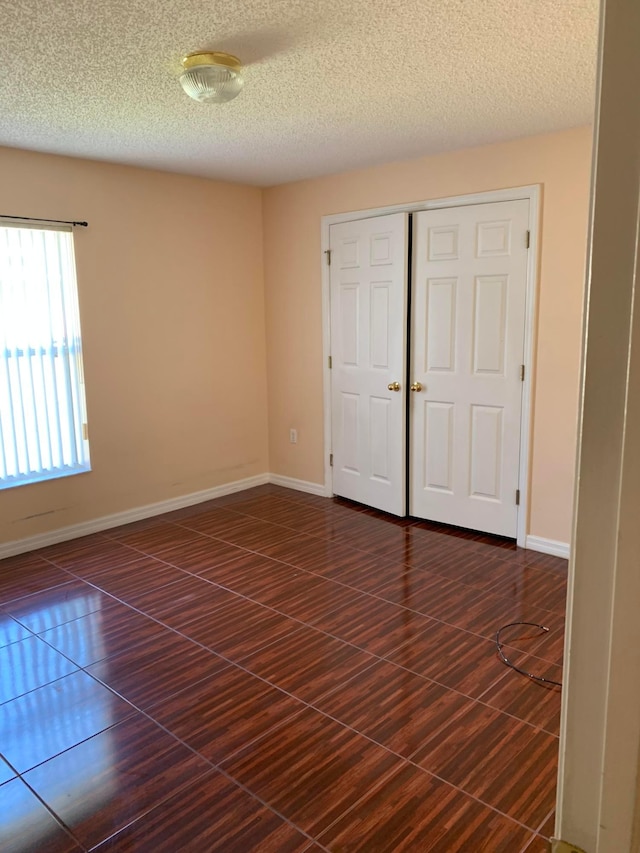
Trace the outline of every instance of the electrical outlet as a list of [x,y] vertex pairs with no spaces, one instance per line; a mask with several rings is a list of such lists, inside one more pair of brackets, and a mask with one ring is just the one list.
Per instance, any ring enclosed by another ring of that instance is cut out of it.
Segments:
[[292,428],[289,433],[289,437],[290,443],[295,444],[297,443],[297,429]]

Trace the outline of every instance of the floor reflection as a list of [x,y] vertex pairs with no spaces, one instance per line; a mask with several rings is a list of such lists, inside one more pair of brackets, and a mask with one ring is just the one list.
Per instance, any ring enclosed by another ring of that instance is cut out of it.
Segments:
[[7,646],[0,650],[0,703],[4,703],[67,675],[76,670],[77,666],[37,637],[33,636]]
[[[123,709],[129,712],[122,700],[40,639],[34,636],[1,649],[0,690],[2,696],[17,696],[0,704],[0,753],[21,774],[61,753],[65,788],[72,801],[82,803],[82,809],[98,808],[110,795],[113,784],[111,738],[108,729],[123,717]],[[0,851],[35,851],[50,849],[45,841],[51,833],[65,833],[19,778],[0,786]],[[57,624],[67,634],[73,646],[99,656],[104,644],[100,613],[95,611],[93,619],[76,618],[61,625],[60,620],[75,614],[85,615],[88,608],[100,607],[100,594],[90,594],[60,602],[59,608],[50,604],[42,611],[41,628]],[[80,756],[72,747],[84,741],[86,747]],[[91,737],[102,731],[101,738]]]
[[44,595],[40,594],[34,595],[31,603],[28,598],[22,602],[18,602],[11,610],[12,615],[33,632],[39,634],[50,629],[80,618],[101,609],[104,598],[102,593],[84,584],[87,591],[78,593],[77,588],[73,590],[73,584],[65,584]]
[[[30,853],[53,849],[63,849],[62,843],[58,847],[55,842],[57,836],[61,843],[66,834],[42,804],[20,779],[15,779],[0,787],[0,849],[5,853]],[[67,844],[65,849],[71,849],[71,844]]]

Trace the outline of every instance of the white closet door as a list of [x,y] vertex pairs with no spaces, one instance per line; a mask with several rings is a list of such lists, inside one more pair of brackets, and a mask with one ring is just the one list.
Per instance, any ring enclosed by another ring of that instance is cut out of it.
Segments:
[[375,218],[332,225],[330,229],[331,264],[330,269],[331,331],[331,369],[333,493],[397,515],[405,515],[406,465],[406,356],[408,240],[408,216],[404,212]]
[[414,249],[411,338],[410,446],[410,515],[512,537],[517,533],[516,491],[518,487],[522,393],[521,368],[523,358],[527,257],[528,200],[522,200],[420,212],[414,216]]

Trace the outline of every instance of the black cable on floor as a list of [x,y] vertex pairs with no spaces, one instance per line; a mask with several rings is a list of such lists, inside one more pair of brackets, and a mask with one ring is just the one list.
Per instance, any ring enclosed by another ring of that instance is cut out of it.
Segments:
[[500,636],[502,631],[510,627],[521,626],[530,626],[538,628],[544,633],[548,633],[550,629],[547,627],[538,623],[518,621],[501,626],[496,633],[495,640],[498,654],[503,662],[505,664],[519,673],[533,680],[546,684],[562,687],[562,683],[527,671],[517,666],[505,656],[502,650],[504,645],[500,640]]

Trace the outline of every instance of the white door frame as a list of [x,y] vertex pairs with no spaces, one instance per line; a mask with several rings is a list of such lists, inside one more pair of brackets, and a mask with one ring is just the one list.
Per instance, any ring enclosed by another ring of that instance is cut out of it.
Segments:
[[331,444],[331,377],[329,362],[331,351],[330,328],[330,284],[329,267],[326,262],[326,254],[330,246],[330,226],[337,223],[401,212],[411,213],[426,210],[526,199],[530,201],[529,214],[530,247],[527,264],[526,301],[524,349],[525,377],[523,387],[520,445],[520,466],[518,484],[520,495],[517,530],[517,545],[526,548],[529,511],[529,478],[531,455],[530,441],[532,422],[532,383],[535,353],[534,342],[537,308],[538,259],[540,204],[540,185],[530,185],[521,187],[442,198],[323,216],[321,222],[322,276],[323,365],[324,431],[324,489],[327,496],[332,495],[332,469],[330,464]]

